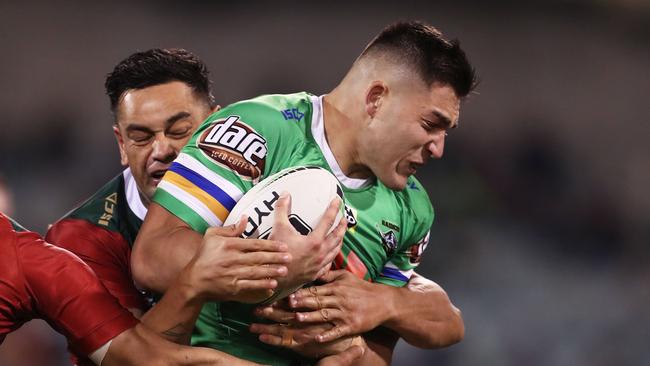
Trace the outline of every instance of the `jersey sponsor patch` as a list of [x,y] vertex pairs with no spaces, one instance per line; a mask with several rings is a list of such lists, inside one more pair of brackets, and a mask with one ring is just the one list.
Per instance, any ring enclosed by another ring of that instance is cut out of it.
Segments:
[[426,235],[419,241],[408,249],[409,262],[414,265],[420,263],[422,255],[428,244],[429,240],[430,232],[428,231]]
[[263,172],[268,148],[267,150],[266,140],[237,116],[230,116],[228,117],[214,121],[211,126],[204,131],[197,140],[197,145],[201,151],[218,164],[223,166],[235,172],[244,179],[257,181]]

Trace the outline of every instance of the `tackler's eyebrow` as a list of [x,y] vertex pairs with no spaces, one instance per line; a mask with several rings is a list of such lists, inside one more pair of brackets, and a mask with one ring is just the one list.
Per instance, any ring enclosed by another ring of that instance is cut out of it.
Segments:
[[192,116],[191,115],[190,113],[185,111],[181,111],[168,118],[166,122],[166,125],[169,126],[173,124],[179,120],[188,117]]

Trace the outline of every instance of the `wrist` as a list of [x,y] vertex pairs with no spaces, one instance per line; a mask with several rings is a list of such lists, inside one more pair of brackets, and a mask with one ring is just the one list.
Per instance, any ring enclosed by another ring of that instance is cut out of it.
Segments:
[[200,290],[196,284],[199,281],[193,275],[191,263],[187,267],[182,270],[179,276],[175,282],[175,286],[170,287],[175,289],[181,298],[185,303],[191,303],[199,301],[203,301],[205,295]]
[[381,293],[382,303],[385,310],[386,311],[382,312],[383,318],[380,324],[381,324],[390,328],[392,324],[400,319],[399,311],[400,307],[399,304],[400,292],[400,288],[396,288],[388,285],[376,284],[376,286],[381,286],[382,291],[378,291],[379,295]]

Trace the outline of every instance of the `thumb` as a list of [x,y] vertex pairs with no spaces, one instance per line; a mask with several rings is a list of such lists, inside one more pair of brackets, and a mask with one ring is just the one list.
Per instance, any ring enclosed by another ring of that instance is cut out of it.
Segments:
[[346,270],[330,270],[318,279],[326,283],[332,282],[350,273]]

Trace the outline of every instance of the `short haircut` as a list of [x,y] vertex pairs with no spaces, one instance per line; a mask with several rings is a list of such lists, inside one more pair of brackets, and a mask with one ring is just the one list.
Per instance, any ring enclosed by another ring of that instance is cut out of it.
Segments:
[[459,40],[448,40],[443,37],[442,33],[432,26],[415,21],[399,22],[388,26],[368,44],[358,59],[362,59],[371,56],[385,56],[397,63],[407,65],[412,68],[428,87],[437,82],[450,85],[459,98],[467,96],[475,87],[477,83],[476,74],[465,53],[460,47]]
[[116,65],[113,71],[107,75],[105,83],[106,93],[110,100],[111,111],[115,114],[122,94],[131,89],[141,89],[173,81],[178,81],[186,83],[201,98],[212,108],[216,105],[211,90],[211,82],[209,78],[209,72],[205,64],[194,54],[184,49],[165,49],[155,48],[147,51],[134,53]]

